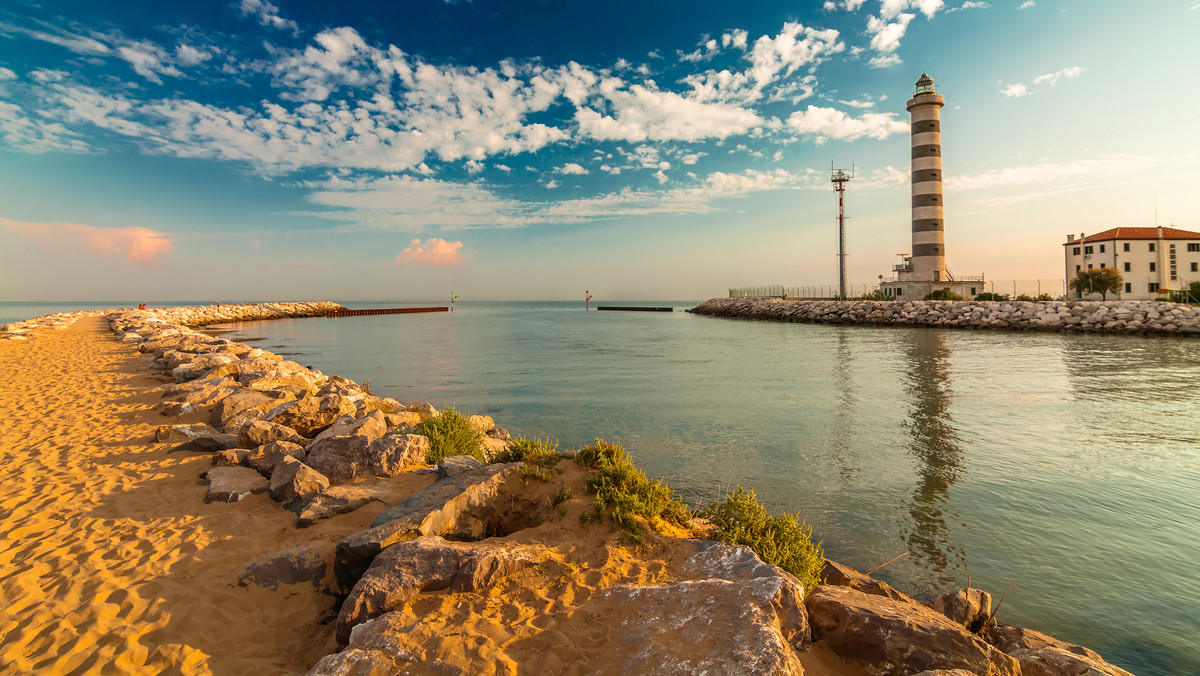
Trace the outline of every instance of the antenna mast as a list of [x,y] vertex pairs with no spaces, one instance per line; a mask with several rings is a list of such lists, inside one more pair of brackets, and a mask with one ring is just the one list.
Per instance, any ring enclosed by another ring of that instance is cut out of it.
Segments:
[[834,185],[834,189],[838,194],[839,258],[839,299],[847,299],[846,283],[847,275],[847,261],[844,198],[847,183],[854,177],[854,164],[849,175],[842,169],[834,168],[831,162],[831,181]]

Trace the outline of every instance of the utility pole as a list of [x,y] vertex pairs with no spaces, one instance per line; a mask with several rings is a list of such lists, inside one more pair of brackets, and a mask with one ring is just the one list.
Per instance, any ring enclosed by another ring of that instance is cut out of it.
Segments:
[[846,185],[854,176],[854,169],[848,174],[842,169],[835,169],[831,162],[831,181],[834,185],[834,189],[838,194],[839,264],[839,298],[843,300],[847,299],[847,260],[844,197]]

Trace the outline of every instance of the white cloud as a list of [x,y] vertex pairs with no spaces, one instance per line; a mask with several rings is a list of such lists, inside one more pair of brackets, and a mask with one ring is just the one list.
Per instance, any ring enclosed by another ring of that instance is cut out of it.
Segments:
[[464,259],[461,250],[464,244],[460,241],[450,242],[440,238],[430,238],[423,242],[419,239],[412,239],[409,247],[403,250],[395,260],[395,264],[408,263],[423,265],[434,265],[448,267],[459,265]]
[[654,174],[653,173],[653,177],[657,179],[660,185],[665,184],[669,179],[667,175],[661,169]]
[[17,78],[16,74],[11,70],[4,67],[0,67],[0,81],[7,80],[12,80]]
[[54,151],[63,152],[86,152],[90,148],[72,132],[59,123],[30,119],[18,106],[0,101],[0,136],[8,147],[24,152],[35,154]]
[[[750,66],[744,71],[712,70],[686,77],[682,80],[693,88],[692,98],[703,101],[737,101],[750,102],[760,99],[766,90],[781,79],[791,77],[799,68],[816,66],[834,54],[844,51],[845,47],[839,40],[839,32],[833,29],[817,30],[795,22],[786,22],[778,35],[758,37],[743,58]],[[735,36],[730,34],[730,46],[747,45],[746,36],[741,32]]]
[[815,142],[819,144],[831,138],[841,140],[854,140],[865,137],[877,139],[883,139],[893,134],[908,133],[908,124],[894,118],[893,113],[867,113],[858,118],[854,118],[839,110],[809,105],[806,111],[795,111],[787,120],[787,125],[801,135],[815,136]]
[[590,173],[586,168],[576,163],[567,163],[563,166],[555,169],[556,173],[567,175],[586,175]]
[[552,179],[545,184],[546,189],[556,189],[561,185],[559,181]]
[[243,16],[255,16],[260,24],[266,27],[298,33],[298,26],[296,22],[280,16],[278,7],[265,0],[240,0],[239,9]]
[[1043,84],[1047,83],[1051,86],[1055,85],[1061,78],[1071,78],[1078,77],[1086,69],[1077,66],[1062,69],[1053,73],[1045,74],[1034,78],[1034,84]]
[[868,18],[867,32],[872,35],[869,47],[882,54],[888,54],[897,50],[909,24],[916,15],[907,13],[894,17],[896,21],[891,21],[881,18],[872,16]]
[[986,9],[990,7],[989,3],[979,0],[967,0],[960,5],[950,8],[947,12],[955,12],[970,9]]
[[[1022,10],[1032,8],[1036,4],[1034,0],[1027,0],[1017,7],[1018,10]],[[1197,6],[1200,7],[1200,5]]]
[[209,48],[202,48],[194,47],[190,45],[181,44],[176,47],[175,59],[178,64],[185,66],[192,66],[199,65],[213,57],[213,51]]
[[501,227],[523,224],[513,220],[520,211],[520,203],[498,197],[486,188],[473,183],[455,183],[434,179],[392,175],[387,177],[354,179],[332,178],[313,186],[315,190],[309,196],[309,202],[329,209],[305,214],[328,219],[353,223],[362,228],[417,230],[426,228],[455,229],[484,226]]
[[680,156],[680,161],[686,165],[695,165],[702,156],[707,154],[702,152],[698,152],[696,153],[691,153]]
[[1030,93],[1027,88],[1023,83],[1017,83],[1013,84],[1010,84],[1001,89],[1000,93],[1009,98],[1017,98],[1026,96]]
[[76,54],[89,55],[107,55],[110,51],[109,46],[95,39],[63,31],[57,34],[18,26],[0,21],[0,33],[18,33],[23,34],[34,39],[63,47]]
[[881,0],[880,16],[885,20],[889,20],[898,17],[905,11],[911,9],[918,10],[928,18],[932,18],[936,12],[944,7],[944,0]]
[[127,41],[115,48],[115,54],[130,65],[137,74],[153,82],[161,84],[160,74],[176,77],[183,75],[173,64],[173,57],[161,47],[148,41]]
[[633,85],[626,89],[615,85],[607,90],[602,89],[612,111],[612,115],[605,115],[590,108],[576,109],[575,120],[582,135],[598,140],[622,140],[628,142],[681,140],[694,141],[709,138],[721,139],[733,135],[746,133],[763,122],[755,112],[731,104],[700,102],[675,93],[657,89],[650,81],[649,86]]

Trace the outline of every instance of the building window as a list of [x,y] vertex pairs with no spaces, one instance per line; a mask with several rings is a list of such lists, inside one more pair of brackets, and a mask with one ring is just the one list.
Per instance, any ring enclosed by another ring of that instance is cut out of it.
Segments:
[[977,294],[976,287],[971,287],[970,291],[970,295],[974,296],[975,295]]
[[1100,245],[1099,248],[1099,252],[1101,253],[1105,253],[1105,245]]
[[1081,266],[1080,265],[1076,265],[1076,272],[1079,272],[1081,270]]
[[1102,263],[1100,265],[1101,270],[1102,268],[1103,270],[1106,266],[1106,264]]
[[1156,271],[1156,263],[1154,262],[1150,262],[1149,265],[1149,271],[1154,272]]
[[1131,263],[1129,262],[1125,262],[1124,265],[1124,272],[1131,272]]
[[1125,293],[1131,293],[1132,291],[1132,284],[1130,283],[1125,283]]
[[1194,262],[1193,262],[1189,265],[1191,265],[1191,272],[1200,272],[1200,263]]
[[1130,243],[1124,243],[1123,246],[1123,251],[1125,252],[1129,252],[1130,250]]
[[1080,255],[1081,250],[1080,247],[1073,247],[1073,255]]
[[1187,252],[1200,252],[1200,243],[1187,243]]
[[1088,264],[1087,268],[1089,269],[1087,270],[1092,270],[1093,268],[1093,264]]
[[1157,292],[1159,288],[1159,284],[1157,283],[1150,283],[1148,284],[1149,292],[1151,293],[1155,293]]
[[1155,252],[1156,248],[1156,246],[1154,242],[1150,242],[1152,243],[1149,243],[1149,252]]
[[1084,247],[1084,253],[1087,254],[1092,254],[1093,252],[1094,247],[1092,246],[1088,246]]

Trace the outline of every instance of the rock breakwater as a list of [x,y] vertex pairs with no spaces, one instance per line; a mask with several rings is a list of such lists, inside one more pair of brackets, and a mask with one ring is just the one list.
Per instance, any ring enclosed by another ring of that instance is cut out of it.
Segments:
[[812,323],[910,326],[973,329],[1053,331],[1124,334],[1200,336],[1200,309],[1189,305],[1159,301],[846,301],[790,301],[766,298],[713,298],[690,310],[694,314],[724,317]]

